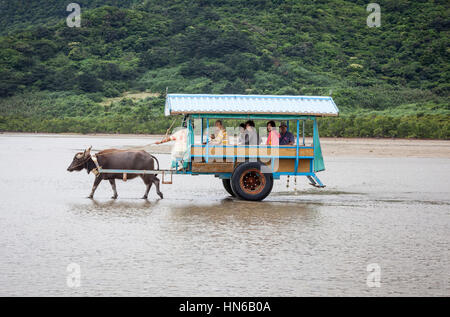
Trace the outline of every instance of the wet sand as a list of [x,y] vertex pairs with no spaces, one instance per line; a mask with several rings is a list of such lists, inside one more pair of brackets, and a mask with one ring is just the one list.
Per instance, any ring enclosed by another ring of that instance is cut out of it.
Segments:
[[377,157],[382,158],[395,157],[399,158],[403,157],[430,158],[450,158],[450,141],[446,140],[423,140],[401,139],[371,139],[363,138],[359,139],[341,138],[320,138],[324,156],[329,157],[337,156],[338,157]]
[[[110,199],[112,192],[108,182],[101,182],[94,200],[87,199],[94,177],[85,172],[71,173],[65,171],[77,151],[91,145],[96,149],[145,145],[157,139],[153,136],[89,136],[2,134],[0,138],[0,295],[59,296],[296,296],[328,295],[339,296],[450,296],[450,160],[447,141],[373,140],[322,139],[326,169],[318,175],[327,186],[324,190],[312,188],[304,177],[290,177],[289,186],[285,177],[275,182],[272,193],[262,202],[241,201],[228,196],[220,181],[212,176],[175,176],[173,185],[161,185],[165,198],[161,200],[152,187],[148,200],[141,200],[145,187],[140,179],[117,183],[119,199]],[[70,275],[66,268],[73,263],[80,266],[81,287],[72,287],[66,282]],[[376,264],[380,269],[380,288],[368,284],[368,266]],[[163,168],[169,167],[169,154],[157,154]]]

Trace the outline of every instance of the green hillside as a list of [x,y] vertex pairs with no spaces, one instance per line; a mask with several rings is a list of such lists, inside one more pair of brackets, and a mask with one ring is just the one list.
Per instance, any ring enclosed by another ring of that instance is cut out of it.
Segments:
[[[0,131],[159,133],[166,130],[171,120],[162,116],[163,94],[167,86],[169,92],[206,93],[332,95],[341,110],[341,118],[321,120],[321,134],[332,136],[355,136],[450,138],[449,1],[381,1],[382,27],[369,29],[367,22],[366,1],[212,0],[78,1],[82,8],[82,28],[68,28],[65,21],[68,14],[65,1],[0,1]],[[162,93],[162,97],[151,97],[141,100],[115,98],[126,92],[145,92]]]

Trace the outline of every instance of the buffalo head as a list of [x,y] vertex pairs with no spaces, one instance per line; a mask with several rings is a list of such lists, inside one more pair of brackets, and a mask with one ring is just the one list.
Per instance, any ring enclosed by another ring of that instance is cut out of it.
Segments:
[[72,162],[68,168],[67,167],[67,171],[71,172],[76,171],[80,171],[84,169],[85,165],[90,158],[91,157],[90,152],[92,146],[91,146],[83,152],[78,152],[74,157]]

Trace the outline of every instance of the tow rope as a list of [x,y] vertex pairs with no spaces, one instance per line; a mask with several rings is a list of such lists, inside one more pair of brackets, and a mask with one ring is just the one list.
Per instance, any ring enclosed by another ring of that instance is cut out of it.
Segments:
[[[147,151],[151,150],[149,149],[152,145],[156,145],[157,143],[158,142],[154,142],[146,145],[133,147],[129,147],[125,149],[117,149],[120,151],[138,151],[143,150]],[[161,140],[161,141],[166,140],[175,123],[177,119],[174,119],[169,127],[166,132],[164,136]]]

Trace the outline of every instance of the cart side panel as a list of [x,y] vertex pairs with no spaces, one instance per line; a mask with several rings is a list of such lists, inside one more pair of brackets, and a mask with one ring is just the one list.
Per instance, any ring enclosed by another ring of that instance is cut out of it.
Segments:
[[[273,172],[278,172],[285,173],[287,172],[291,173],[295,173],[295,159],[280,159],[278,164],[278,168]],[[307,173],[311,172],[310,166],[311,167],[310,159],[301,159],[299,160],[298,169],[297,173]],[[272,162],[270,162],[266,165],[270,166]]]
[[232,173],[234,170],[234,163],[218,162],[211,161],[207,163],[203,162],[194,162],[193,160],[192,165],[192,173]]
[[[249,156],[270,156],[274,155],[282,158],[285,157],[289,157],[296,158],[296,146],[288,147],[281,147],[277,148],[273,147],[249,147],[227,146],[210,146],[208,149],[208,156],[222,156],[226,157]],[[205,146],[196,145],[191,147],[191,154],[197,157],[200,156],[206,157],[207,149]],[[313,147],[299,147],[299,157],[314,157],[314,151]]]

